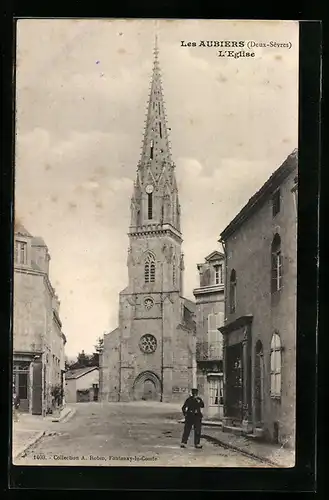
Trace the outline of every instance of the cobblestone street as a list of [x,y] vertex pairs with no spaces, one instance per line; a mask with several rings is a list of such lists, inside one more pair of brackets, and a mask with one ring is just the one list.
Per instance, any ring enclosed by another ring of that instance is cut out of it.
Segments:
[[21,456],[13,461],[18,465],[43,465],[128,466],[173,466],[238,467],[269,467],[260,461],[242,455],[237,452],[225,449],[202,439],[203,450],[193,448],[193,433],[186,449],[180,449],[180,440],[183,426],[177,422],[181,415],[177,407],[169,404],[139,403],[81,403],[75,406],[76,414],[66,422],[50,424],[44,436]]

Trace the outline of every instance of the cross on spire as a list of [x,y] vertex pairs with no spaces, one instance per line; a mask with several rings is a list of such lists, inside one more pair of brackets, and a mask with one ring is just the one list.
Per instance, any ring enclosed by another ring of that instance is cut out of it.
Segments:
[[158,46],[158,36],[156,32],[155,36],[155,40],[154,51],[153,50],[155,60],[159,59],[158,58],[159,51]]

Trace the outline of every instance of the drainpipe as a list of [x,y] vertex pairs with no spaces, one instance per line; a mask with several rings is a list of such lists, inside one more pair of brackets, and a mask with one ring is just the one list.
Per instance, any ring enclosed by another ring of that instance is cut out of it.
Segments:
[[[227,401],[226,380],[227,380],[226,373],[227,369],[226,344],[226,334],[223,334],[223,423],[225,423],[225,419],[227,416]],[[222,246],[224,253],[224,267],[225,271],[224,282],[224,325],[226,324],[227,316],[226,317],[227,285],[227,253],[226,244],[224,240],[220,237],[218,241]]]
[[192,338],[192,386],[193,388],[197,388],[197,371],[196,352],[196,335],[193,335]]
[[226,317],[226,296],[227,292],[226,288],[227,280],[227,257],[226,244],[225,242],[221,237],[218,241],[222,246],[224,253],[224,267],[225,271],[224,282],[224,323],[225,325]]

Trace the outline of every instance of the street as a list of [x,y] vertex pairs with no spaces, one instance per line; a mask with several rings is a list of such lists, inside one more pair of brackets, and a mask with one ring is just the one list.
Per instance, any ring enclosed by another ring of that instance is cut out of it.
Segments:
[[[15,465],[24,465],[123,466],[172,466],[237,467],[267,467],[260,461],[247,457],[232,450],[225,449],[202,438],[203,449],[195,449],[193,445],[193,430],[190,436],[188,447],[184,449],[179,448],[183,425],[177,421],[182,416],[175,405],[143,402],[139,403],[81,403],[75,405],[76,413],[67,422],[53,423],[49,425],[45,435],[22,456],[14,460]],[[206,433],[205,427],[202,433]]]

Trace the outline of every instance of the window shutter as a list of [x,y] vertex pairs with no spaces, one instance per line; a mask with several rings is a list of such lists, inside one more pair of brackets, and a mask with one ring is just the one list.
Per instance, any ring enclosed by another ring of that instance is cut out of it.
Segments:
[[152,262],[150,268],[150,281],[153,282],[155,281],[155,266],[154,262]]
[[271,371],[272,372],[276,371],[275,370],[275,366],[274,351],[271,351],[270,357]]
[[218,329],[219,328],[223,326],[224,324],[224,313],[222,312],[218,312],[216,316],[217,316],[216,328]]
[[216,329],[216,315],[212,313],[208,315],[208,332],[212,331]]
[[147,261],[145,264],[144,270],[145,276],[145,282],[148,283],[149,281],[149,277],[150,273],[149,264]]

